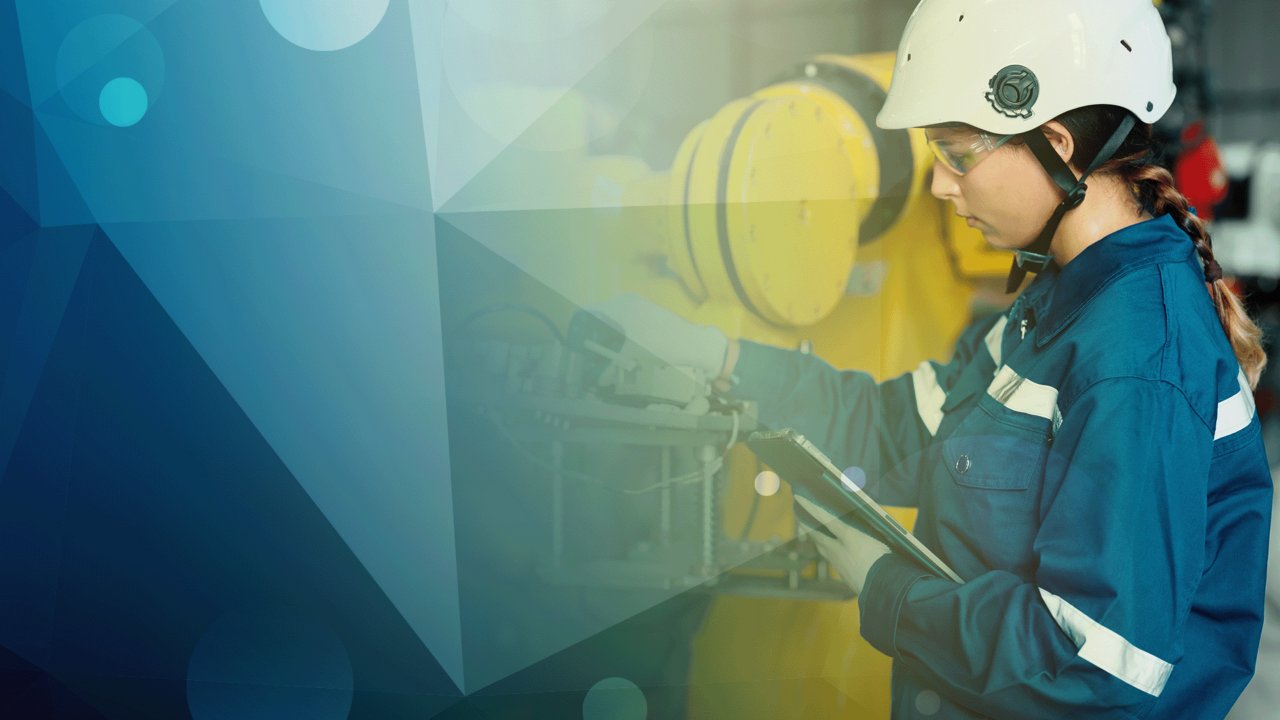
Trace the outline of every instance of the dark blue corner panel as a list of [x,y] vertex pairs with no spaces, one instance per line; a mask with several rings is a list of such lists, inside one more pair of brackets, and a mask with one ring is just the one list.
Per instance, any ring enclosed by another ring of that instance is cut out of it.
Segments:
[[[30,718],[429,717],[457,700],[458,690],[107,239],[94,231],[11,448],[0,486],[0,716]],[[6,277],[23,276],[22,264],[41,256],[36,246],[6,254]],[[31,348],[7,347],[7,357],[18,357]],[[53,241],[36,232],[24,242]]]

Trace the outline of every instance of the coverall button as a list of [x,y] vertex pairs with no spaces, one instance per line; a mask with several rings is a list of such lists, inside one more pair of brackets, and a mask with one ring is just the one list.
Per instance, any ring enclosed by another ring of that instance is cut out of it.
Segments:
[[972,464],[967,454],[961,454],[957,459],[955,463],[955,468],[958,474],[965,474],[970,469]]

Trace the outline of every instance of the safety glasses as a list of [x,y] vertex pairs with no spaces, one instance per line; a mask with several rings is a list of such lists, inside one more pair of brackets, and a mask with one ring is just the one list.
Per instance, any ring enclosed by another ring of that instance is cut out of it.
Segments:
[[929,147],[937,159],[958,175],[963,175],[970,171],[991,153],[1011,139],[1014,135],[995,135],[979,130],[972,133],[957,135],[953,134],[942,138],[933,138],[926,132]]

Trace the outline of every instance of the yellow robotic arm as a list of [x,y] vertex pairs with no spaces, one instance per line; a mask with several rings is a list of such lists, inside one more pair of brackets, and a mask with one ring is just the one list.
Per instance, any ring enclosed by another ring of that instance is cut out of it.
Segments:
[[691,132],[680,147],[670,174],[668,252],[671,264],[695,298],[722,304],[737,304],[764,322],[781,327],[809,326],[828,316],[843,298],[860,244],[879,237],[903,215],[909,199],[918,194],[928,166],[921,141],[905,133],[879,131],[869,120],[883,101],[891,55],[849,57],[821,56],[803,64],[788,77],[749,96],[730,103]]

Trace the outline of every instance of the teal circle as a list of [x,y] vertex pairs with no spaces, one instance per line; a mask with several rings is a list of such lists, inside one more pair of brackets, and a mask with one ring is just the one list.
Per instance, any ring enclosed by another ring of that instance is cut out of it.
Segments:
[[[80,23],[67,33],[58,49],[53,70],[57,90],[71,112],[90,123],[111,126],[104,114],[104,100],[108,112],[122,121],[137,112],[136,89],[120,83],[104,95],[104,90],[114,79],[129,78],[145,89],[146,109],[157,102],[163,89],[166,72],[164,54],[157,40],[148,28],[133,18],[115,14],[93,16]],[[116,87],[126,92],[116,96]],[[117,108],[123,114],[116,116]]]
[[326,0],[322,8],[317,8],[315,0],[260,0],[261,9],[269,23],[282,37],[302,48],[315,51],[336,51],[352,46],[369,36],[381,23],[389,8],[390,0]]
[[106,83],[99,94],[99,108],[104,119],[114,126],[124,128],[137,124],[145,115],[148,109],[149,101],[146,90],[139,82],[129,77],[118,77]]
[[594,684],[587,693],[584,699],[582,716],[584,720],[644,720],[647,716],[647,702],[642,690],[630,681],[619,677],[609,677]]

